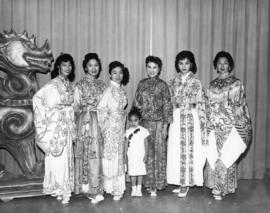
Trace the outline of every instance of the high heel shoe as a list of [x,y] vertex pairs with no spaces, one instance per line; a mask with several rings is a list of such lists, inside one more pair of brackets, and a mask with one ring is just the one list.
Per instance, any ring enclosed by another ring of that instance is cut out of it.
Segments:
[[179,198],[183,198],[186,197],[189,190],[189,187],[181,187],[179,192],[178,195]]
[[64,197],[63,195],[62,204],[65,205],[69,204],[69,202],[70,198],[68,197]]

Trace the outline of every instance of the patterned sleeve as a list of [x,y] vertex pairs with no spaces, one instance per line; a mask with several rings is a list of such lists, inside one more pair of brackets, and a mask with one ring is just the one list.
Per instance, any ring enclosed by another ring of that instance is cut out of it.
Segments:
[[237,130],[239,134],[247,146],[249,145],[252,139],[252,125],[250,115],[247,104],[246,100],[246,96],[243,84],[241,83],[239,83],[238,92],[234,98],[235,100],[233,101],[234,107],[234,115],[235,127]]
[[206,99],[204,90],[200,82],[198,82],[199,86],[199,89],[196,98],[196,109],[199,117],[200,123],[201,133],[202,141],[202,145],[206,145],[208,144],[207,135],[207,123],[206,106]]
[[106,129],[106,122],[109,115],[109,108],[108,106],[110,101],[109,99],[110,95],[109,88],[107,88],[104,92],[97,106],[97,113],[98,117],[99,125],[103,133]]
[[211,92],[213,88],[212,89],[211,82],[209,87],[210,88],[208,88],[205,96],[206,110],[206,116],[207,120],[206,125],[207,132],[207,136],[209,136],[210,132],[215,129],[213,122],[211,122],[211,114],[212,106],[210,101],[211,99]]
[[173,109],[171,99],[170,91],[168,86],[165,82],[164,85],[162,89],[163,95],[163,118],[166,123],[172,123],[173,121]]
[[75,115],[79,114],[80,112],[80,107],[82,104],[82,93],[81,88],[79,84],[78,83],[75,87],[74,92],[74,107]]
[[38,91],[33,97],[33,101],[34,121],[36,133],[35,138],[36,145],[37,144],[41,149],[44,152],[49,149],[49,142],[46,136],[48,131],[49,126],[53,123],[52,118],[52,114],[56,111],[47,104],[48,102],[49,94],[54,94],[58,92],[56,91],[55,91],[53,86],[49,85],[46,85]]
[[138,108],[141,109],[143,104],[142,101],[142,97],[141,92],[142,82],[140,81],[137,87],[137,89],[135,93],[134,101],[133,102],[133,106]]

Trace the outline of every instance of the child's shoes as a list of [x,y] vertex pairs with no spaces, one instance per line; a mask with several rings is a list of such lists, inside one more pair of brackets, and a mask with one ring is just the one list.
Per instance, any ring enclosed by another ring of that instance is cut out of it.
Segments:
[[137,193],[136,193],[138,197],[142,197],[142,191],[141,190],[142,186],[141,185],[137,185],[136,190]]
[[136,186],[132,186],[131,196],[133,197],[137,196],[137,187]]

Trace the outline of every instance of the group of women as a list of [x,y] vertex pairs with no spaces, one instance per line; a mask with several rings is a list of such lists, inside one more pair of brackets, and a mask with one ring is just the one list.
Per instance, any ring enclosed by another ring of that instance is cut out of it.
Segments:
[[[182,51],[175,58],[176,77],[168,84],[159,77],[162,67],[162,60],[155,56],[148,56],[145,61],[148,78],[141,80],[138,85],[133,102],[133,106],[139,109],[141,114],[141,125],[149,131],[148,146],[146,157],[146,175],[143,182],[144,186],[152,196],[157,196],[157,190],[163,189],[169,184],[181,186],[172,191],[184,198],[188,193],[189,187],[205,185],[211,189],[215,199],[221,200],[224,195],[235,192],[237,185],[237,169],[236,164],[239,157],[246,149],[251,139],[252,131],[250,118],[246,102],[244,89],[242,82],[233,75],[234,61],[229,53],[222,51],[217,54],[214,60],[214,67],[217,71],[218,77],[210,83],[210,87],[205,94],[200,80],[196,78],[197,67],[194,56],[191,51]],[[96,53],[87,53],[83,61],[83,69],[87,75],[74,86],[71,82],[75,68],[73,58],[68,54],[62,54],[56,59],[52,73],[53,79],[38,91],[33,97],[34,119],[36,130],[36,142],[45,154],[45,160],[44,193],[54,196],[64,204],[69,203],[72,191],[76,194],[84,194],[94,203],[102,202],[104,192],[112,194],[114,200],[121,200],[125,190],[125,140],[127,97],[122,85],[128,70],[120,61],[114,61],[109,64],[110,85],[106,86],[98,77],[102,69],[101,61]]]

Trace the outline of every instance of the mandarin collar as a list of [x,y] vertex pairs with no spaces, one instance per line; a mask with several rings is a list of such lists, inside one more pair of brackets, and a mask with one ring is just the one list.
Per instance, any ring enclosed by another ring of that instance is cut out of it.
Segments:
[[120,88],[121,84],[119,84],[111,80],[111,85],[116,87],[119,88]]
[[87,73],[86,76],[87,80],[91,82],[95,81],[96,79],[96,78]]

